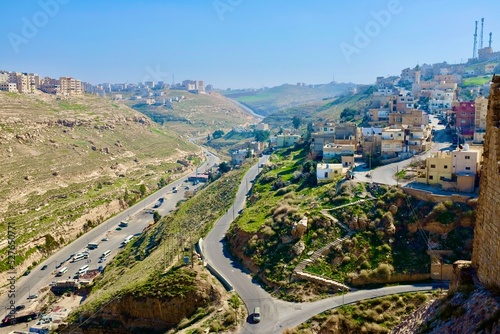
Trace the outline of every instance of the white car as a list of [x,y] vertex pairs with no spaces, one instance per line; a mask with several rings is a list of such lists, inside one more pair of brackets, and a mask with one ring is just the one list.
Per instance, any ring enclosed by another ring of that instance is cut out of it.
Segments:
[[38,297],[38,295],[36,294],[32,294],[30,295],[29,295],[27,299],[37,299]]

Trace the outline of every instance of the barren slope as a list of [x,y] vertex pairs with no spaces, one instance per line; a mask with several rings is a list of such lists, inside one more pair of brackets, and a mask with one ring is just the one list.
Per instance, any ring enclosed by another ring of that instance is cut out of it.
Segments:
[[19,261],[24,262],[18,272],[46,253],[70,241],[85,228],[98,223],[139,198],[139,184],[145,184],[147,192],[154,190],[160,177],[167,179],[187,168],[176,162],[180,159],[188,162],[198,151],[197,147],[186,142],[173,133],[164,130],[145,116],[121,104],[97,97],[61,98],[45,94],[23,95],[0,92],[0,260],[0,271],[6,270],[6,234],[7,222],[16,223]]

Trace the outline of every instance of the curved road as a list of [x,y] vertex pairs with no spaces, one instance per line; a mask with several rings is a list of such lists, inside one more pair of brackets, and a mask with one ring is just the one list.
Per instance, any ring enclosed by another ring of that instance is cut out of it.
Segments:
[[257,175],[260,170],[259,165],[267,161],[268,155],[259,159],[259,163],[255,165],[247,172],[240,185],[233,205],[229,211],[215,223],[214,227],[203,242],[202,250],[206,261],[220,273],[233,287],[245,303],[249,316],[253,311],[254,307],[259,306],[261,310],[261,323],[253,323],[251,316],[247,317],[241,333],[280,333],[286,328],[292,328],[302,323],[315,315],[330,309],[340,306],[344,303],[351,303],[366,299],[399,293],[415,291],[426,291],[439,288],[439,284],[423,284],[395,286],[371,290],[361,290],[348,293],[343,296],[337,296],[309,303],[294,303],[278,300],[273,297],[254,281],[247,270],[231,257],[224,246],[224,237],[231,223],[245,204],[246,196],[252,181]]

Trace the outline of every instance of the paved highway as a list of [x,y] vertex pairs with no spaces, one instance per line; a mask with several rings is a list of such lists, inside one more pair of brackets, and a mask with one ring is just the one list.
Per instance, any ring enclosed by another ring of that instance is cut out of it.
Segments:
[[[185,187],[188,186],[190,191],[197,189],[201,184],[196,185],[186,182],[188,177],[186,175],[154,193],[138,203],[104,222],[48,258],[33,269],[29,275],[23,276],[16,282],[15,295],[16,305],[26,305],[26,309],[35,308],[41,296],[40,290],[49,285],[52,281],[73,277],[80,267],[88,264],[90,269],[97,269],[100,265],[105,266],[108,261],[119,252],[122,241],[129,235],[139,235],[148,224],[153,221],[153,215],[147,212],[157,203],[159,198],[164,198],[164,203],[156,209],[162,216],[173,210],[179,200],[183,199],[186,191]],[[89,258],[74,263],[70,263],[69,255],[85,251],[87,244],[95,241],[99,244],[98,248],[89,251]],[[199,166],[198,172],[201,173],[218,162],[218,158],[204,150],[207,160]],[[8,296],[5,294],[0,297],[0,304],[3,308],[3,317],[9,312],[6,308],[9,304]],[[103,263],[98,263],[100,255],[107,250],[111,250],[111,253]],[[61,277],[56,277],[58,270],[67,266],[68,272]],[[121,221],[126,221],[130,224],[120,230],[116,229]],[[29,294],[38,294],[39,298],[28,300],[27,298]],[[173,192],[174,187],[178,187],[178,191]],[[60,267],[56,268],[60,262],[64,262]],[[44,270],[40,270],[44,265],[48,267]],[[109,241],[102,241],[106,236]]]

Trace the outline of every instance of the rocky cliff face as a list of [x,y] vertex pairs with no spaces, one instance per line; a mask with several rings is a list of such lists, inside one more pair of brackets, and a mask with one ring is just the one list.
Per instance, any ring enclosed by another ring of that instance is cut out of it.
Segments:
[[476,220],[475,230],[474,249],[472,259],[472,264],[476,268],[478,276],[481,282],[486,285],[500,287],[500,176],[500,76],[494,76],[490,91],[487,116],[487,126],[484,146],[483,165],[481,175],[479,201]]
[[199,273],[188,268],[179,270],[173,281],[155,280],[145,285],[140,286],[118,298],[114,298],[96,311],[86,311],[79,316],[81,323],[76,322],[59,332],[68,333],[74,331],[81,333],[101,333],[163,333],[176,326],[184,319],[189,319],[198,309],[203,308],[207,309],[211,306],[219,307],[222,305],[223,293],[220,289],[201,277]]

